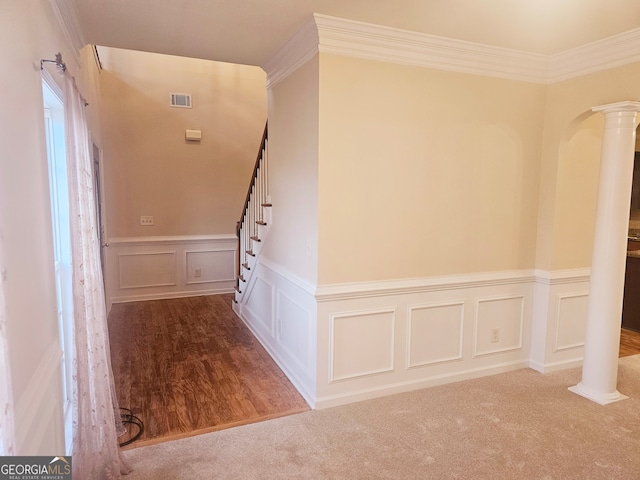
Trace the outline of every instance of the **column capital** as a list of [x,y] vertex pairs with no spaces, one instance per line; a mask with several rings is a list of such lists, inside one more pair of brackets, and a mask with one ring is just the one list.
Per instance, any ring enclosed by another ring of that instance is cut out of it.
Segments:
[[624,101],[593,107],[591,110],[594,112],[601,112],[606,114],[620,112],[640,112],[640,101]]

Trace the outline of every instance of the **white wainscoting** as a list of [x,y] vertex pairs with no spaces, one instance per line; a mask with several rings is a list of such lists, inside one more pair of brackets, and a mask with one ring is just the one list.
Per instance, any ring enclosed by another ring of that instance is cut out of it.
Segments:
[[394,338],[396,309],[380,309],[375,310],[337,314],[332,314],[330,320],[330,375],[329,382],[356,378],[393,371],[394,367]]
[[64,435],[64,418],[60,392],[62,387],[61,366],[62,353],[59,344],[56,340],[49,347],[41,360],[20,399],[15,403],[16,451],[18,455],[65,455]]
[[356,284],[318,286],[316,293],[318,308],[318,364],[316,408],[322,408],[435,385],[527,367],[529,363],[529,335],[532,320],[534,271],[519,271]]
[[408,323],[406,344],[407,348],[407,368],[419,367],[458,360],[462,360],[464,309],[464,302],[460,301],[409,306],[407,319]]
[[253,272],[247,285],[243,287],[244,293],[240,298],[240,302],[234,305],[234,310],[247,325],[312,408],[315,407],[316,389],[316,346],[317,342],[316,303],[313,295],[314,289],[310,284],[260,256],[252,268]]
[[[524,311],[525,295],[518,296],[502,296],[478,299],[476,300],[474,332],[474,357],[521,349],[523,345]],[[497,336],[492,339],[494,330]]]
[[111,238],[105,250],[105,282],[107,299],[109,306],[113,303],[233,292],[235,282],[237,255],[237,237],[233,235],[208,235],[204,236],[147,237]]
[[535,321],[531,334],[531,354],[530,367],[543,373],[582,365],[586,328],[590,272],[587,268],[554,272],[536,271],[534,315]]
[[313,408],[324,408],[401,392],[530,367],[542,372],[579,366],[582,361],[588,294],[589,272],[585,270],[550,272],[528,270],[337,285],[322,285],[314,287],[264,260],[258,260],[252,280],[245,288],[247,293],[235,308]]

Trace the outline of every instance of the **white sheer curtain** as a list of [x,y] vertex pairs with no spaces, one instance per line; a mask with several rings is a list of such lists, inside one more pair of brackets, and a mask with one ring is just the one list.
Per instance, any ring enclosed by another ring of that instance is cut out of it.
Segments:
[[95,200],[93,189],[92,168],[85,114],[85,103],[76,86],[73,77],[67,72],[64,76],[65,126],[70,208],[71,238],[73,273],[73,306],[74,310],[76,358],[74,373],[73,417],[73,478],[90,480],[115,479],[130,471],[121,456],[117,438],[122,428],[115,391],[111,366],[104,292],[100,260],[100,246],[98,242]]
[[14,420],[14,413],[10,373],[9,369],[6,325],[7,319],[5,299],[5,267],[3,259],[2,233],[0,230],[0,455],[15,455]]

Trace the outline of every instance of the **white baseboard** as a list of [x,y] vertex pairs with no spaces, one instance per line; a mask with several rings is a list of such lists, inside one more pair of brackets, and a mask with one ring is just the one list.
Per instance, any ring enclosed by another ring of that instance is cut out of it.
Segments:
[[234,310],[256,337],[307,402],[313,409],[315,405],[316,320],[315,301],[309,285],[260,257],[252,268],[252,275],[243,288],[243,295],[239,297],[239,303],[234,303]]
[[531,359],[529,363],[529,368],[530,368],[544,374],[562,370],[581,367],[583,363],[583,357],[550,363],[542,364]]
[[388,384],[380,387],[366,388],[336,395],[330,395],[318,398],[316,402],[316,409],[328,408],[345,404],[377,398],[388,395],[395,394],[467,380],[503,373],[528,367],[527,361],[516,361],[493,365],[488,367],[477,368],[446,374],[423,378],[416,380],[407,381]]
[[254,324],[248,320],[246,315],[239,313],[234,307],[234,310],[269,354],[303,398],[312,409],[316,408],[316,401],[313,393],[309,388],[308,382],[307,382],[299,376],[295,369],[290,368],[290,362],[287,362],[278,350],[277,345],[272,341],[255,329]]
[[135,295],[120,297],[114,297],[111,299],[111,303],[126,303],[130,302],[154,300],[192,297],[199,296],[213,295],[233,293],[235,289],[231,288],[221,288],[217,289],[212,289],[193,291],[182,291],[165,293],[147,294]]

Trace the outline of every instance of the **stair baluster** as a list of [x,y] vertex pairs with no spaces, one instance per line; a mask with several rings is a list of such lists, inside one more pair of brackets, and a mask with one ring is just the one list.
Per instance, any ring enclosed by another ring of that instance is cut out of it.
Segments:
[[267,172],[268,168],[267,161],[268,154],[267,141],[267,124],[265,128],[250,182],[240,220],[236,226],[238,241],[237,272],[236,291],[240,294],[244,291],[241,282],[245,282],[251,266],[249,258],[255,256],[255,250],[254,243],[262,241],[259,237],[259,225],[266,225],[263,208],[272,206],[268,201],[268,181]]

